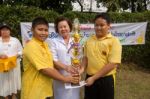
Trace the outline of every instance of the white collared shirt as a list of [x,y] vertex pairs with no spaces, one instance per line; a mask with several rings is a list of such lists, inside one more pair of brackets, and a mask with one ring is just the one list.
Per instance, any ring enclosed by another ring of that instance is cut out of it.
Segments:
[[[55,62],[59,61],[65,65],[71,65],[71,56],[68,52],[68,51],[72,44],[73,43],[71,38],[70,37],[69,42],[67,45],[64,40],[61,36],[57,36],[59,37],[52,39],[53,40],[49,41],[49,45],[53,56],[54,61],[57,61]],[[64,70],[59,70],[61,74],[67,75],[68,73]]]
[[[59,61],[64,64],[68,66],[72,65],[71,64],[71,56],[68,52],[68,51],[73,43],[73,39],[71,38],[70,37],[69,42],[67,45],[64,40],[61,36],[57,36],[59,37],[53,39],[50,41],[48,41],[52,52],[54,61]],[[65,89],[65,87],[64,83],[58,80],[54,80],[53,86],[54,90],[54,97],[55,95],[54,99],[79,99],[80,97],[80,88],[70,89]],[[59,70],[60,73],[65,76],[66,75],[70,74],[69,73],[62,69],[63,70]]]
[[2,41],[2,37],[0,37],[0,54],[4,54],[8,56],[9,57],[14,56],[18,54],[18,55],[22,55],[22,48],[21,44],[18,39],[14,38],[15,37],[10,37],[10,41],[8,42],[4,42]]
[[67,45],[64,40],[61,36],[58,36],[58,37],[51,40],[51,45],[50,46],[53,56],[54,61],[58,61],[58,60],[64,64],[69,65],[71,65],[71,58],[68,52],[68,51],[72,44],[73,43],[71,38],[70,37],[69,42]]

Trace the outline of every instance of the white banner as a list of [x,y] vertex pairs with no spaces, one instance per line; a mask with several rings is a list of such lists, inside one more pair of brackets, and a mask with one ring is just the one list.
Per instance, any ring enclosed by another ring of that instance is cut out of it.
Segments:
[[[145,44],[145,36],[146,32],[147,22],[141,22],[139,23],[121,23],[113,24],[112,23],[110,32],[115,36],[118,37],[122,45],[132,45],[141,44]],[[23,45],[25,45],[25,43],[26,43],[30,40],[32,36],[31,27],[31,22],[22,22],[21,25],[21,32]],[[80,33],[82,37],[82,42],[81,40],[82,44],[83,44],[89,36],[95,33],[94,29],[94,25],[92,24],[81,24],[80,27]],[[57,35],[57,33],[55,33],[54,26],[54,25],[55,24],[51,23],[49,25],[49,35],[48,39],[51,39],[56,37]]]

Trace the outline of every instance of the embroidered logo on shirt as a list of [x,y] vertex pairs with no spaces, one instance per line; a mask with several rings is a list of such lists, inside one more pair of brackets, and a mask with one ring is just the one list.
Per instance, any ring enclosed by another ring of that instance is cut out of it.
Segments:
[[106,51],[102,51],[102,55],[106,56],[107,55]]

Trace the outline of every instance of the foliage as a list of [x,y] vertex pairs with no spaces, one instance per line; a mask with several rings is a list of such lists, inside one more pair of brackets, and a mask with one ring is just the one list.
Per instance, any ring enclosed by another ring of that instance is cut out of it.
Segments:
[[52,10],[53,10],[59,13],[62,13],[67,11],[71,11],[73,8],[72,9],[72,4],[71,2],[76,0],[2,0],[4,1],[0,1],[0,4],[10,5],[11,6],[22,5],[32,7],[30,6],[38,7],[44,10],[49,10],[47,9]]
[[82,13],[69,11],[69,12],[64,13],[63,16],[67,17],[72,20],[75,18],[79,18],[79,21],[82,23],[90,23],[94,20],[91,19],[94,19],[95,14],[94,13],[88,14],[90,13]]
[[[24,5],[9,6],[1,5],[0,8],[0,22],[5,22],[9,23],[12,29],[13,36],[18,37],[21,41],[20,32],[20,22],[31,22],[34,18],[38,16],[42,16],[46,18],[49,22],[54,22],[54,21],[58,16],[63,15],[72,20],[77,17],[78,17],[81,23],[92,23],[93,18],[94,20],[95,13],[84,13],[68,11],[62,14],[58,14],[58,13],[52,10],[42,10],[42,9],[31,6],[32,7],[22,6]],[[123,54],[122,61],[125,62],[129,62],[127,63],[133,62],[140,65],[144,67],[150,68],[150,49],[150,23],[149,23],[147,27],[146,36],[146,44],[144,45],[137,45],[127,46],[123,46]],[[113,12],[109,13],[112,19],[113,24],[114,23],[133,22],[143,22],[145,21],[150,22],[150,10],[145,12],[139,13],[117,13]]]
[[123,11],[129,9],[131,9],[131,12],[142,12],[147,10],[147,6],[150,2],[149,0],[96,0],[97,2],[97,6],[99,3],[103,3],[102,4],[109,9],[108,10],[107,12],[117,12],[121,10],[122,8]]
[[[149,58],[150,54],[150,49],[149,51],[150,47],[150,23],[148,23],[147,27],[146,36],[146,40],[145,45],[141,45],[123,46],[123,56],[122,54],[123,59],[122,57],[123,62],[127,62],[128,63],[133,62],[140,65],[144,67],[150,68],[150,56]],[[113,23],[131,22],[142,22],[147,21],[145,22],[150,22],[150,12],[148,11],[141,13],[110,13],[110,15],[112,19]]]
[[120,0],[99,0],[99,2],[102,2],[104,6],[108,8],[108,12],[113,12],[117,11],[118,12],[120,8]]
[[[73,7],[72,4],[73,2],[77,2],[79,5],[81,9],[81,12],[83,12],[83,8],[84,4],[83,5],[84,0],[0,0],[0,4],[10,5],[11,6],[21,5],[30,6],[28,7],[33,6],[38,7],[44,10],[53,10],[61,14],[67,11],[72,11]],[[107,12],[118,12],[122,10],[125,11],[123,10],[131,9],[131,12],[142,12],[147,10],[147,6],[150,2],[150,0],[96,0],[97,2],[97,7],[99,7],[99,3],[102,3],[104,6],[108,8]],[[92,0],[88,1],[91,2],[92,5]]]
[[[34,18],[38,16],[42,16],[46,18],[49,22],[53,22],[58,15],[59,14],[53,11],[47,10],[42,10],[38,8],[34,7],[20,6],[12,6],[14,7],[2,5],[0,7],[0,22],[5,22],[10,24],[8,25],[10,25],[12,29],[12,33],[13,33],[12,35],[17,37],[21,39],[20,36],[20,22],[31,22]],[[19,36],[18,34],[19,32]]]

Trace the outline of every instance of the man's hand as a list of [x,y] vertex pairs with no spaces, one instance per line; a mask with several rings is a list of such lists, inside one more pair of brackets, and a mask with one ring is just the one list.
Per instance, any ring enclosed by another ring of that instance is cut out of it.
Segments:
[[79,72],[79,73],[81,76],[84,72],[84,67],[82,67],[84,66],[80,67]]
[[86,86],[91,86],[95,81],[94,77],[89,77],[86,81],[87,85],[86,83]]

